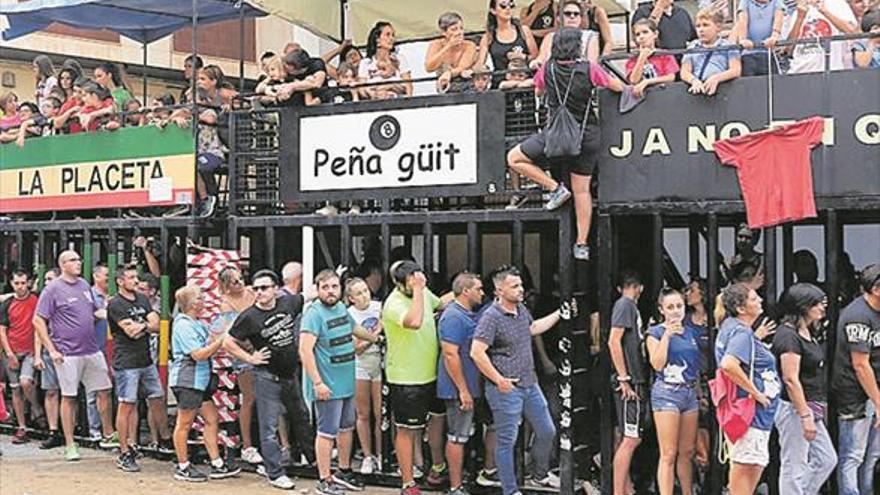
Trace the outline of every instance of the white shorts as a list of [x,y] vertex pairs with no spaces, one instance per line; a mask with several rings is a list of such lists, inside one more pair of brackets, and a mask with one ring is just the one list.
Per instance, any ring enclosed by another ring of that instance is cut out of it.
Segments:
[[381,365],[381,354],[378,352],[366,352],[356,357],[356,380],[371,381],[381,381],[382,372]]
[[62,396],[67,397],[77,397],[79,384],[83,383],[87,393],[94,391],[108,390],[112,388],[109,372],[105,357],[100,351],[93,354],[81,356],[65,356],[62,364],[55,365]]
[[739,464],[756,465],[766,467],[769,463],[769,441],[771,432],[750,427],[744,436],[735,443],[730,445],[730,460]]

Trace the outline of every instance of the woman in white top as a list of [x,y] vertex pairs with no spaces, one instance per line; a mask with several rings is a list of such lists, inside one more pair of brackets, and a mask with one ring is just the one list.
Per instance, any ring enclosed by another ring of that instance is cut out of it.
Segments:
[[52,90],[58,84],[53,63],[49,57],[45,55],[39,55],[33,59],[33,67],[36,79],[35,93],[35,97],[38,106],[42,106],[43,100],[49,97]]
[[[362,82],[378,82],[388,80],[403,81],[388,88],[401,96],[411,96],[413,91],[411,80],[411,71],[408,63],[403,55],[395,51],[395,34],[393,26],[389,23],[384,21],[378,21],[369,33],[368,37],[366,58],[361,61],[358,68],[358,79]],[[389,70],[392,66],[393,74],[389,77]]]

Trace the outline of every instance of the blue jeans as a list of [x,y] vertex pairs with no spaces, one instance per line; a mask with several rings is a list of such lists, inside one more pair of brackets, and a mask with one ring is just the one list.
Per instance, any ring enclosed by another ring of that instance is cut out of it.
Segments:
[[502,393],[491,383],[486,384],[485,394],[493,415],[497,437],[496,454],[496,462],[502,486],[503,495],[510,495],[518,491],[514,459],[514,451],[520,423],[523,417],[530,423],[534,433],[531,455],[533,462],[533,476],[540,479],[545,477],[548,471],[551,451],[556,430],[548,409],[548,404],[538,385],[534,384],[528,387],[515,387],[511,393]]
[[812,442],[808,442],[805,438],[801,419],[792,404],[786,401],[781,401],[775,417],[775,424],[779,432],[780,450],[780,464],[779,485],[780,493],[796,495],[817,494],[823,484],[832,473],[837,463],[837,457],[829,434],[823,421],[816,420],[817,435]]
[[100,437],[103,432],[100,414],[97,407],[97,391],[87,392],[87,417],[90,435],[94,437]]
[[838,479],[839,495],[867,495],[873,493],[873,475],[874,467],[880,457],[880,436],[874,425],[876,410],[870,399],[866,404],[866,417],[855,419],[838,419],[839,431],[839,454]]
[[[281,449],[277,434],[279,417],[286,413],[288,422],[292,427],[291,432],[302,449],[314,450],[314,438],[308,412],[301,398],[300,385],[296,378],[283,379],[264,369],[254,368],[254,388],[260,435],[260,450],[269,479],[274,480],[286,474],[281,465]],[[306,453],[307,458],[314,458],[310,454]],[[293,437],[290,443],[294,443]]]

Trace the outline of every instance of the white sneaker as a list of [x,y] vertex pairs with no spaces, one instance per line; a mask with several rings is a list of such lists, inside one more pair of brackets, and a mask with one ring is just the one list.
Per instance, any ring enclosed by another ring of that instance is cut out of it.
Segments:
[[241,459],[245,462],[252,464],[261,464],[263,461],[263,459],[258,451],[255,447],[250,447],[243,450],[241,454]]
[[338,211],[336,207],[331,204],[326,205],[326,206],[315,211],[315,214],[325,216],[333,216],[337,215]]
[[548,472],[544,478],[540,479],[534,477],[534,476],[527,478],[527,485],[535,486],[540,487],[547,487],[557,489],[559,489],[561,484],[560,479],[558,476],[551,472]]
[[286,490],[292,490],[295,486],[294,482],[287,477],[285,474],[273,480],[270,480],[270,483],[273,487]]
[[363,460],[360,467],[360,474],[365,475],[371,475],[377,469],[375,458],[371,456],[366,456]]

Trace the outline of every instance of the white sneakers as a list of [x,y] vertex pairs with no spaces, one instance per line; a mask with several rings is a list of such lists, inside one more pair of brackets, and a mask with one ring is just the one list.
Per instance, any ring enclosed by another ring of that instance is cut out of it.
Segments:
[[270,483],[273,487],[286,490],[292,490],[295,486],[294,482],[287,477],[285,474],[273,480],[270,480]]
[[360,467],[360,474],[365,475],[370,475],[377,471],[381,470],[379,462],[375,457],[371,456],[366,456],[363,460]]
[[248,447],[242,451],[241,455],[241,459],[245,462],[252,464],[262,464],[263,459],[258,451],[255,447]]

